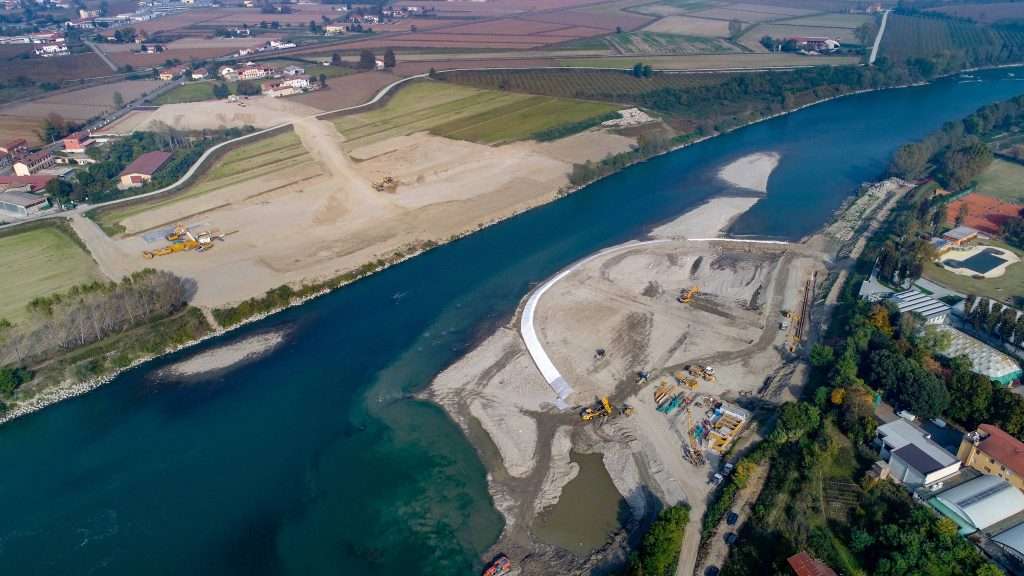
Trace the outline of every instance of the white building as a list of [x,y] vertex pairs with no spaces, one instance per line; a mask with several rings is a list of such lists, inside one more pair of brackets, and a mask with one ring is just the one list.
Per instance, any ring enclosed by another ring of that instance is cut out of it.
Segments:
[[877,428],[875,442],[879,449],[883,460],[888,461],[891,478],[911,489],[931,485],[957,473],[960,469],[961,463],[956,457],[933,441],[928,434],[904,419],[898,419]]
[[329,24],[324,27],[325,33],[329,35],[336,35],[345,34],[346,30],[345,26],[340,24]]
[[966,356],[971,362],[973,372],[980,374],[998,382],[1003,385],[1010,385],[1013,381],[1022,378],[1022,368],[1013,358],[986,344],[950,326],[940,326],[939,330],[950,335],[950,344],[944,350],[940,351],[942,355],[951,358]]
[[304,74],[305,72],[304,68],[300,66],[295,65],[291,65],[284,68],[281,72],[286,76],[295,76]]

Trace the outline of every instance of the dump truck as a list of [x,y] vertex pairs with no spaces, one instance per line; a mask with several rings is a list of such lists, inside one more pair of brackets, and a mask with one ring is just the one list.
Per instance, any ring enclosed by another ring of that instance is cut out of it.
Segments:
[[585,408],[581,413],[581,417],[582,421],[587,422],[595,418],[605,416],[609,416],[613,414],[613,408],[610,403],[608,397],[603,397],[597,406]]

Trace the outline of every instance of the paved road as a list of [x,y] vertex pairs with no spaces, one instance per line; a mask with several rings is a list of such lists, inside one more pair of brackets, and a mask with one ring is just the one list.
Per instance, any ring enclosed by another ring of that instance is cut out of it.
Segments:
[[119,70],[117,65],[98,47],[92,42],[84,39],[81,41],[87,46],[102,59],[104,63],[108,65],[111,70],[116,72]]
[[875,62],[881,41],[883,37],[886,27],[888,18],[891,10],[886,10],[883,14],[881,23],[877,34],[869,57],[868,64],[871,65]]

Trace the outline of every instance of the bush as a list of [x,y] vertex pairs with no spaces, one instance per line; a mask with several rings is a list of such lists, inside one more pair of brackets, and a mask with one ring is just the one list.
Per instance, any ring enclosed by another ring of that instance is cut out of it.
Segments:
[[683,533],[689,520],[689,506],[685,504],[680,504],[662,510],[658,517],[643,538],[639,553],[632,558],[629,574],[633,575],[654,576],[669,576],[675,573],[679,553],[683,539]]

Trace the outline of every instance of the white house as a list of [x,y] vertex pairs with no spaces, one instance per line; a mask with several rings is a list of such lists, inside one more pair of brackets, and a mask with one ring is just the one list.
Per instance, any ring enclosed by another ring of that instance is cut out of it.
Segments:
[[891,476],[895,481],[911,488],[931,485],[958,472],[962,463],[952,454],[933,441],[928,434],[904,419],[898,419],[877,428],[875,444],[879,448],[882,459],[888,462]]
[[300,66],[294,65],[290,65],[283,69],[282,72],[285,76],[295,76],[304,74],[305,72],[304,68]]
[[324,27],[325,33],[329,35],[335,35],[344,34],[346,31],[345,26],[340,24],[329,24]]
[[218,71],[219,76],[225,79],[229,79],[232,77],[237,77],[238,73],[236,69],[232,67],[228,66],[222,66]]
[[379,71],[381,71],[385,69],[385,65],[383,61],[381,60],[376,60],[375,63],[375,69]]

